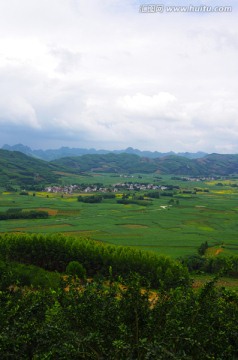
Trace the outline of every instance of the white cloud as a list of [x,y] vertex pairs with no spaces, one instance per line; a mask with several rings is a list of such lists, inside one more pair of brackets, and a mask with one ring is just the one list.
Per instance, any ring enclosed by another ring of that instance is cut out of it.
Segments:
[[160,120],[168,120],[177,121],[181,117],[181,113],[179,107],[178,101],[175,96],[169,93],[164,92],[160,92],[160,93],[150,96],[138,93],[136,95],[130,96],[127,95],[119,99],[119,104],[128,114],[128,115],[144,117],[150,118],[151,117]]
[[[237,70],[238,54],[238,41],[237,9],[233,0],[229,2],[234,8],[231,14],[142,14],[138,11],[141,1],[122,2],[118,0],[42,0],[9,0],[0,2],[0,125],[3,130],[0,139],[2,143],[15,141],[12,123],[20,141],[29,146],[30,130],[43,148],[58,145],[116,148],[132,146],[163,151],[229,151],[238,152],[238,108],[237,104],[238,78]],[[227,5],[227,1],[218,0],[219,4]]]

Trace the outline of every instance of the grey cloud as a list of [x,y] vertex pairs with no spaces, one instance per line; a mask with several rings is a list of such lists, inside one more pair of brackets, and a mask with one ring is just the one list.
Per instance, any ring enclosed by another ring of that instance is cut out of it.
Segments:
[[75,52],[67,49],[66,48],[62,48],[55,46],[57,47],[52,47],[49,52],[55,57],[58,63],[56,70],[57,71],[65,73],[72,72],[76,70],[77,70],[81,63],[82,56],[79,52]]

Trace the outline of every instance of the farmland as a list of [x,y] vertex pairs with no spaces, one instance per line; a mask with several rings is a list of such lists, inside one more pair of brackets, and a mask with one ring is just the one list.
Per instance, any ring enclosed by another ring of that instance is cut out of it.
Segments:
[[[0,255],[0,294],[1,310],[0,352],[1,358],[38,359],[48,358],[97,359],[191,359],[226,359],[237,358],[238,271],[237,212],[238,181],[234,178],[206,178],[202,180],[164,175],[137,174],[124,177],[107,174],[90,173],[78,176],[62,172],[60,184],[49,186],[43,191],[32,191],[19,186],[12,192],[2,189],[0,196]],[[49,215],[45,218],[27,218],[28,213]],[[205,248],[205,256],[197,252]],[[3,214],[10,217],[6,221]],[[17,218],[11,219],[12,213]]]
[[[25,210],[40,210],[47,211],[50,216],[46,219],[19,219],[0,221],[0,232],[44,233],[43,234],[59,233],[76,236],[86,236],[98,241],[113,244],[133,247],[171,256],[177,258],[181,256],[194,254],[201,243],[208,241],[210,254],[237,254],[238,248],[237,233],[238,191],[236,179],[228,179],[196,181],[186,181],[168,176],[157,177],[153,175],[138,175],[128,178],[122,178],[118,176],[105,174],[91,174],[87,176],[76,176],[72,178],[65,176],[62,181],[65,184],[71,184],[72,180],[83,183],[93,184],[97,182],[109,186],[119,182],[142,183],[151,183],[159,185],[167,185],[180,187],[169,196],[163,196],[162,190],[160,198],[147,199],[148,191],[118,191],[115,195],[115,199],[105,199],[99,203],[88,204],[78,201],[78,196],[88,196],[92,194],[82,192],[69,194],[64,193],[34,192],[29,191],[27,196],[23,196],[18,192],[2,192],[0,196],[0,212],[13,208],[21,208]],[[129,197],[143,195],[146,200],[148,206],[138,203],[120,204],[116,201],[122,197],[124,192]]]

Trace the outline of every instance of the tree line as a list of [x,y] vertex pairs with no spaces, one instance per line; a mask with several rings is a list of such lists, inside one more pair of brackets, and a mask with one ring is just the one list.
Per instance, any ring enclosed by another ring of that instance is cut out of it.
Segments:
[[41,210],[29,210],[25,211],[21,209],[8,209],[8,210],[4,212],[0,212],[0,220],[20,219],[44,219],[48,218],[49,215],[48,212]]
[[108,245],[85,238],[66,237],[60,234],[49,235],[35,234],[10,234],[0,235],[0,252],[2,260],[9,260],[38,266],[51,271],[65,272],[67,266],[70,261],[78,261],[86,270],[88,277],[97,276],[108,276],[108,270],[110,266],[114,277],[119,275],[126,278],[130,272],[135,272],[143,276],[145,275],[152,287],[166,289],[177,286],[186,287],[189,283],[189,275],[187,269],[177,261],[165,256],[160,256],[128,247],[124,247],[113,245]]

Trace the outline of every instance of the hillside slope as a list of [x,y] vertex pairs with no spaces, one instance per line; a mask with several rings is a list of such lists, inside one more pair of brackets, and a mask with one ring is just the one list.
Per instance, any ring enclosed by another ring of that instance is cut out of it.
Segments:
[[198,166],[198,167],[203,174],[217,174],[221,175],[238,174],[238,154],[218,154],[214,153],[206,156],[205,157],[200,159],[196,159],[195,161]]
[[211,154],[199,159],[189,159],[184,157],[173,155],[155,159],[152,159],[131,154],[112,154],[96,155],[85,155],[78,157],[69,157],[56,160],[51,162],[56,165],[67,168],[67,171],[78,173],[88,171],[100,172],[117,173],[154,173],[182,175],[195,176],[229,175],[238,173],[238,155],[231,155]]
[[89,155],[89,154],[78,157],[69,157],[56,160],[51,162],[52,163],[58,166],[61,166],[68,169],[68,171],[72,171],[76,173],[88,171],[97,172],[120,173],[140,173],[152,173],[156,171],[157,167],[155,161],[152,159],[139,157],[139,156],[131,154],[118,154],[108,153],[110,154],[94,155]]
[[220,175],[222,176],[227,175],[238,174],[238,154],[211,154],[202,158],[196,159],[189,159],[181,157],[174,156],[170,156],[156,159],[156,163],[160,172],[164,174],[189,175],[190,176],[205,176]]
[[57,181],[58,177],[54,172],[59,168],[54,164],[46,162],[41,160],[35,159],[20,152],[14,152],[0,149],[0,186],[13,185],[29,185],[45,183],[51,183]]

